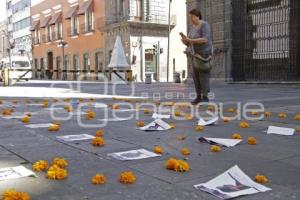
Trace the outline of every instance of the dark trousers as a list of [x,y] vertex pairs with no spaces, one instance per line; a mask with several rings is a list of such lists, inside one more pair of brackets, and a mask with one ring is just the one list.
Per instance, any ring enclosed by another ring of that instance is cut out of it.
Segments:
[[207,98],[209,91],[210,93],[210,72],[203,72],[199,70],[199,67],[192,66],[193,73],[193,77],[195,88],[197,95],[197,97],[201,97],[206,96]]

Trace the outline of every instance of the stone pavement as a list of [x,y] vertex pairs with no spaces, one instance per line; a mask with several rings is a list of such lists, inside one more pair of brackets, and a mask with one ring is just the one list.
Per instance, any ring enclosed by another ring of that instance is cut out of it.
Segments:
[[[30,193],[33,200],[81,200],[148,199],[160,199],[164,200],[177,199],[181,200],[190,199],[203,199],[212,200],[217,198],[193,188],[193,185],[206,182],[235,165],[239,166],[251,179],[258,173],[266,175],[269,179],[269,183],[265,186],[272,188],[272,191],[249,196],[240,197],[237,199],[254,200],[300,199],[300,132],[290,137],[273,135],[269,136],[264,132],[269,125],[281,126],[295,128],[300,126],[300,121],[295,120],[294,116],[300,113],[300,85],[243,85],[235,84],[231,85],[215,81],[212,85],[212,91],[215,95],[214,101],[225,105],[225,110],[230,107],[234,107],[237,102],[244,104],[248,102],[262,102],[267,111],[273,112],[272,117],[258,121],[249,121],[251,126],[247,129],[238,128],[239,121],[233,121],[225,124],[222,120],[218,125],[208,127],[202,132],[197,132],[193,129],[197,123],[197,118],[190,121],[170,119],[164,121],[176,124],[176,128],[167,131],[157,132],[142,132],[135,128],[136,119],[120,122],[110,122],[104,127],[106,144],[103,148],[93,147],[89,141],[84,141],[69,143],[58,142],[55,138],[56,136],[73,134],[94,134],[99,128],[86,128],[79,126],[76,117],[62,122],[61,130],[57,132],[48,132],[47,128],[35,129],[26,128],[20,120],[0,118],[0,168],[22,165],[30,169],[33,162],[43,159],[50,161],[53,157],[58,156],[66,158],[69,162],[68,171],[69,175],[67,179],[62,181],[53,181],[46,179],[44,173],[38,173],[36,178],[30,177],[0,182],[0,193],[9,188],[13,188]],[[188,97],[193,91],[193,86],[178,84],[155,83],[150,85],[136,84],[134,96],[145,96],[146,91],[149,97],[161,96],[161,101],[189,101]],[[244,140],[241,144],[233,148],[222,148],[222,152],[212,153],[208,144],[200,144],[197,139],[202,136],[230,138],[233,133],[240,133],[245,140],[252,135],[258,139],[258,145],[251,146]],[[155,145],[159,145],[165,149],[165,153],[160,157],[134,161],[117,161],[107,156],[107,153],[143,148],[152,150]],[[31,123],[51,123],[50,113],[38,106],[28,106],[23,101],[27,99],[33,100],[35,98],[24,98],[25,94],[20,94],[20,97],[12,97],[8,94],[0,98],[5,102],[0,108],[5,108],[7,103],[16,98],[19,103],[14,105],[16,113],[32,112],[39,111],[32,117]],[[170,156],[187,160],[191,167],[191,171],[186,173],[175,172],[164,169],[164,163]],[[87,83],[81,85],[81,92],[96,94],[104,94],[105,88],[102,83]],[[133,171],[137,177],[137,182],[132,185],[123,185],[118,182],[118,175],[124,171]],[[99,186],[90,184],[91,178],[97,173],[104,173],[107,178],[106,184]],[[12,92],[16,87],[50,87],[50,82],[29,82],[11,88]],[[131,95],[131,87],[127,85],[117,85],[117,95]],[[108,98],[95,100],[100,103],[119,103],[120,101]],[[191,151],[191,156],[181,156],[180,149],[184,147],[188,147]],[[146,115],[140,112],[140,120],[151,122],[151,115]],[[70,86],[62,82],[54,82],[56,88],[66,88]],[[277,116],[279,112],[287,112],[287,118],[281,120]],[[177,141],[177,135],[187,136],[184,141]],[[103,116],[101,109],[94,109],[98,117]],[[112,85],[108,85],[108,94],[112,94]],[[73,82],[72,86],[76,89],[77,84]],[[122,113],[121,116],[128,116],[128,113]],[[88,123],[97,123],[96,119]],[[43,100],[43,96],[35,99]],[[173,93],[172,99],[167,98]],[[175,94],[180,93],[179,98]]]

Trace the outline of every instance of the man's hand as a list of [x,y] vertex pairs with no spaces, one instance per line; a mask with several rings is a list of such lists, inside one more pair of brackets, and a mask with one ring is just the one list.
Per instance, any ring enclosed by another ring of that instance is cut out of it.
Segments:
[[184,43],[182,44],[189,45],[190,41],[189,43],[189,38],[185,37],[182,37],[181,41]]

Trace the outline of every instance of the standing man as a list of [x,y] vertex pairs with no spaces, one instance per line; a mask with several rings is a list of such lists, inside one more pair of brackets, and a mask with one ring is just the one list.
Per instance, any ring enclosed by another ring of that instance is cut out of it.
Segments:
[[189,18],[191,25],[189,28],[188,35],[186,36],[181,32],[182,42],[187,46],[186,53],[189,61],[192,65],[193,75],[194,82],[197,95],[197,98],[191,102],[194,106],[201,102],[209,102],[208,95],[210,88],[210,73],[212,66],[211,62],[213,54],[213,48],[212,41],[211,28],[208,22],[202,20],[202,16],[200,10],[194,9],[189,12]]

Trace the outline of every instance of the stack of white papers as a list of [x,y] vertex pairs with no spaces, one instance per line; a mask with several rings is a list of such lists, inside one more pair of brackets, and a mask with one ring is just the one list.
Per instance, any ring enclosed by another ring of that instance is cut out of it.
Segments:
[[198,139],[200,140],[198,141],[208,143],[214,145],[216,144],[221,145],[227,147],[233,147],[240,143],[241,142],[243,141],[239,139],[231,139],[215,138],[210,138],[202,137]]
[[269,126],[268,131],[267,129],[267,134],[275,134],[287,136],[291,136],[294,135],[295,129],[290,128],[286,128],[273,126]]
[[215,117],[207,121],[203,120],[205,119],[200,118],[198,124],[198,125],[203,126],[214,125],[218,123],[219,117]]
[[171,126],[162,120],[160,119],[156,119],[156,120],[145,126],[137,129],[140,129],[138,130],[149,131],[161,131],[171,129]]
[[4,168],[0,169],[0,181],[12,179],[23,178],[21,177],[35,176],[35,174],[33,172],[22,166],[18,166],[14,167]]

